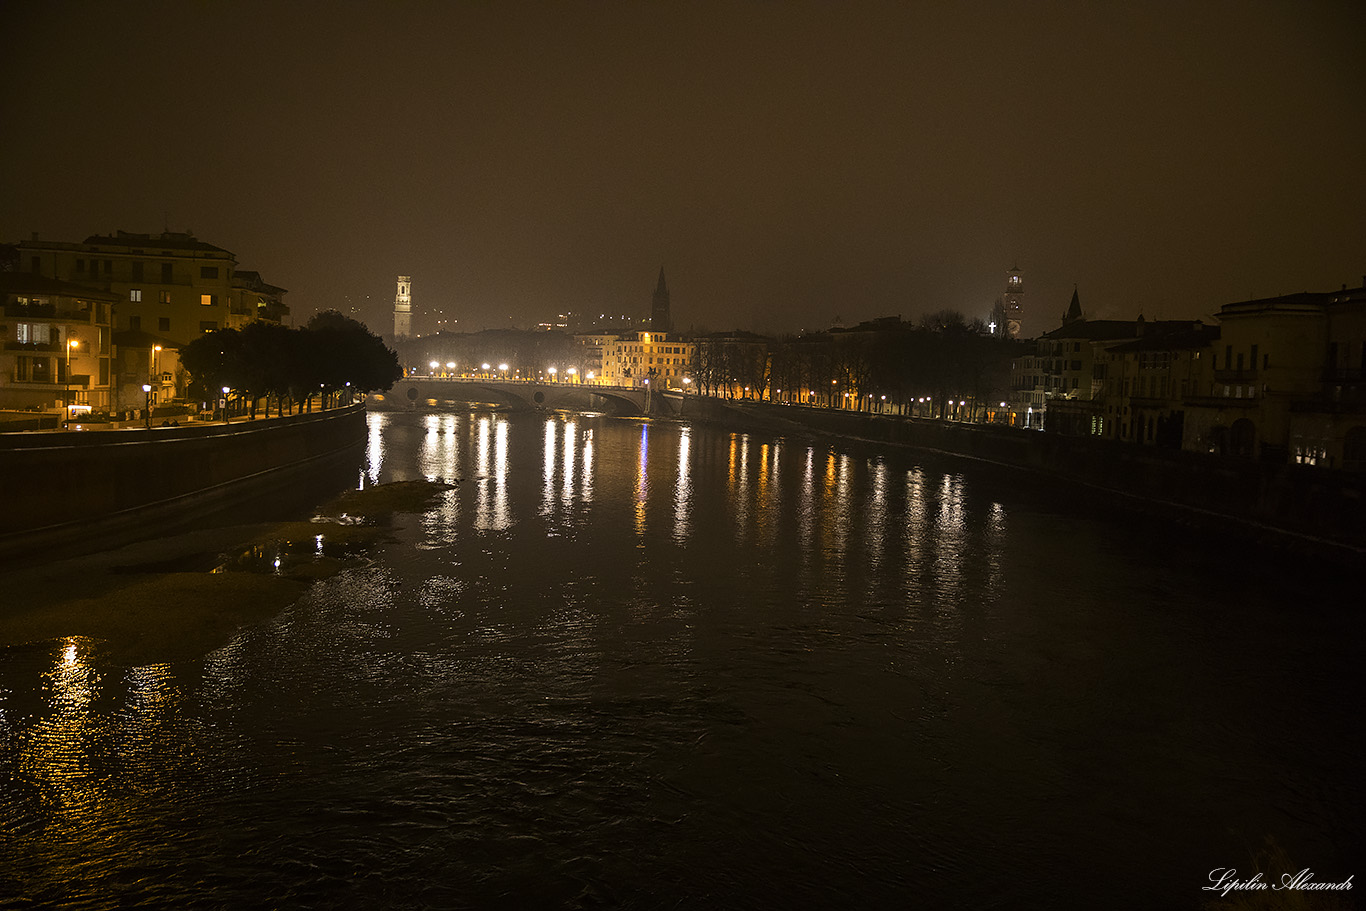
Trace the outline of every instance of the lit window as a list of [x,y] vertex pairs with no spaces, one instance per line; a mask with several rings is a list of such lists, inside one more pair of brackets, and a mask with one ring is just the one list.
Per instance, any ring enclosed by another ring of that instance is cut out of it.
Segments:
[[201,294],[201,306],[213,306],[217,304],[216,295],[212,294]]
[[139,289],[131,289],[129,293],[131,302],[142,302],[142,291]]

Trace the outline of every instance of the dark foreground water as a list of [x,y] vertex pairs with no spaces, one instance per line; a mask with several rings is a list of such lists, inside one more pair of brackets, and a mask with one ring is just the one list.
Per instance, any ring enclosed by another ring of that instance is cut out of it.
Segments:
[[462,481],[426,514],[399,516],[392,539],[370,550],[370,561],[317,584],[292,607],[196,660],[128,668],[111,661],[99,641],[74,638],[0,648],[0,904],[5,907],[382,908],[1201,907],[1211,869],[1250,866],[1267,837],[1321,881],[1363,874],[1360,582],[1305,561],[1144,519],[1021,474],[839,444],[590,416],[373,415],[363,484],[428,477]]

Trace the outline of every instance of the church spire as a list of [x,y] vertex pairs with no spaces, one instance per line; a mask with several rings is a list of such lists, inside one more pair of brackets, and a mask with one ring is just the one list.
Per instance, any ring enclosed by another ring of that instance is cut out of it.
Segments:
[[651,312],[650,329],[655,332],[671,332],[670,298],[665,279],[664,269],[661,264],[657,286],[653,296]]
[[1065,324],[1084,319],[1076,286],[1074,284],[1074,291],[1067,311],[1063,317],[1063,323]]

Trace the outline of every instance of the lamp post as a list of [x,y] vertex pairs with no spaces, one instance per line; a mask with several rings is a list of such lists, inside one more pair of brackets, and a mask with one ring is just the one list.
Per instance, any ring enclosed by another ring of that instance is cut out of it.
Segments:
[[152,393],[152,387],[149,382],[148,384],[143,384],[142,388],[145,396],[145,408],[144,412],[145,418],[145,429],[151,430],[151,416],[150,412]]
[[682,379],[683,385],[682,397],[681,399],[679,412],[680,416],[683,414],[686,402],[686,395],[693,380],[689,377],[685,377]]
[[555,366],[551,366],[548,368],[548,372],[550,375],[550,382],[554,383],[556,381],[557,369]]
[[79,344],[76,339],[69,339],[67,344],[66,355],[65,388],[63,403],[64,409],[63,428],[68,427],[71,410],[71,394],[70,390],[71,372],[71,353]]
[[578,382],[577,377],[577,369],[574,367],[567,368],[567,373],[570,378],[568,382],[572,384]]
[[488,372],[490,369],[490,364],[486,362],[481,365],[481,368],[484,374],[484,378],[487,379],[488,377]]
[[500,378],[505,380],[508,368],[508,364],[504,363],[500,363],[498,366],[501,375]]
[[228,404],[228,395],[230,390],[228,386],[221,387],[222,395],[220,402],[223,411],[223,415],[225,424],[229,423]]

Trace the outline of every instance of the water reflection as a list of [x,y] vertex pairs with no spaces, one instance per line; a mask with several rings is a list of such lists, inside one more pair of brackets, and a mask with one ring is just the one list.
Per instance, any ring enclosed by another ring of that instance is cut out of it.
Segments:
[[674,539],[678,544],[687,541],[689,531],[690,506],[692,494],[691,469],[691,429],[685,426],[681,431],[678,443],[678,458],[674,491]]
[[103,677],[91,659],[91,640],[69,638],[61,642],[52,666],[43,676],[49,713],[31,729],[22,741],[18,766],[22,776],[36,785],[63,828],[90,825],[100,816],[104,789],[96,762],[101,752],[103,722],[92,710],[99,696]]
[[[372,485],[377,483],[384,465],[385,443],[384,429],[387,422],[384,415],[375,413],[367,414],[367,432],[366,465],[363,476]],[[365,483],[358,485],[363,488]]]
[[512,521],[508,505],[507,479],[508,475],[508,423],[505,417],[481,416],[477,423],[476,463],[478,492],[475,515],[475,527],[481,531],[498,531],[508,528]]
[[460,448],[457,430],[459,426],[457,416],[448,414],[431,414],[424,417],[425,433],[421,445],[419,463],[421,472],[427,480],[453,482],[459,477]]
[[[967,899],[944,886],[930,906],[1042,906],[1057,884],[990,854],[1002,817],[1044,816],[1031,835],[1041,850],[1114,875],[1139,841],[1199,843],[1161,858],[1178,872],[1204,862],[1233,805],[1284,826],[1284,781],[1351,798],[1360,737],[1325,742],[1330,715],[1351,706],[1318,678],[1324,654],[1336,671],[1349,641],[1330,615],[1275,615],[1254,590],[1210,613],[1194,593],[1175,610],[1071,593],[1161,592],[1184,599],[1190,579],[1160,561],[1095,546],[1091,520],[1013,509],[979,478],[911,464],[909,456],[658,423],[523,416],[394,414],[371,452],[366,483],[457,473],[467,481],[417,523],[400,514],[370,566],[319,583],[292,608],[195,663],[118,669],[86,639],[59,640],[0,664],[0,823],[21,847],[0,856],[0,893],[48,876],[54,886],[27,905],[111,906],[103,895],[164,907],[363,906],[582,905],[585,882],[614,882],[649,906],[686,896],[699,866],[718,871],[743,905],[803,904],[857,891],[893,907],[909,882],[987,883]],[[1062,533],[1075,567],[1058,592],[1050,575]],[[1322,801],[1298,806],[1306,833],[1330,830]],[[633,849],[658,842],[664,825],[681,861]],[[1269,741],[1256,719],[1268,705],[1288,734]],[[545,527],[572,522],[579,533],[545,537]],[[1139,549],[1144,541],[1117,525],[1108,531]],[[1231,649],[1208,648],[1221,635],[1241,636]],[[1286,679],[1308,690],[1278,697]],[[1095,828],[1097,806],[1114,825]]]
[[634,511],[635,519],[635,531],[638,536],[644,536],[646,529],[647,500],[649,489],[648,476],[649,424],[642,424],[637,461],[636,476],[635,507]]

